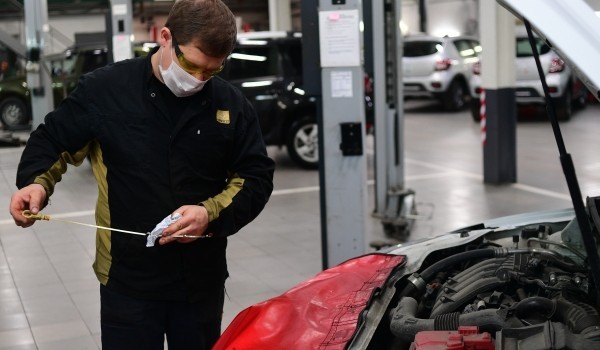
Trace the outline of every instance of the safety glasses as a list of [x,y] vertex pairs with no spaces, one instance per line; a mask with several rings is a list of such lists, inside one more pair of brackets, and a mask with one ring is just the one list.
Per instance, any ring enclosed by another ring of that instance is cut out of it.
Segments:
[[207,75],[211,77],[215,76],[223,70],[224,66],[223,64],[216,69],[212,70],[208,70],[204,68],[199,67],[194,64],[190,62],[185,58],[183,53],[180,49],[178,44],[173,34],[171,32],[172,41],[172,45],[175,51],[176,56],[181,67],[187,72],[194,75],[197,74]]

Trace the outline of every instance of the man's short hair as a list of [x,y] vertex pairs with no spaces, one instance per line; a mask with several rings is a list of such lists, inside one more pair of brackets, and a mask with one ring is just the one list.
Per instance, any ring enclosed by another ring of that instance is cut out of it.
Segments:
[[201,51],[208,56],[217,57],[226,56],[232,52],[236,41],[237,29],[235,17],[227,5],[220,0],[177,0],[172,8],[165,25],[176,38],[179,44],[184,45],[191,43],[198,46]]

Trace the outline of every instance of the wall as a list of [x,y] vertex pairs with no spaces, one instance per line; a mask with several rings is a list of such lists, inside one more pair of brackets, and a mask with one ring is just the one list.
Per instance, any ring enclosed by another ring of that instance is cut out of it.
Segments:
[[[104,32],[106,25],[105,15],[89,15],[85,16],[79,15],[77,16],[53,16],[48,19],[50,28],[49,39],[44,50],[45,54],[59,53],[69,46],[74,44],[74,33]],[[151,22],[146,20],[142,23],[140,17],[133,18],[133,29],[134,41],[151,41],[153,37],[151,29],[153,23],[156,28],[156,34],[164,25],[167,15],[154,15]],[[20,40],[23,44],[25,43],[26,31],[25,21],[21,19],[19,20],[4,20],[0,21],[0,29]],[[268,30],[268,26],[264,27],[262,23],[268,22],[268,14],[236,13],[241,19],[241,23],[249,23],[253,30]]]
[[[480,0],[426,0],[427,17],[427,32],[434,35],[457,34],[465,34],[478,35],[478,5]],[[104,31],[105,25],[104,15],[90,15],[88,16],[66,17],[50,17],[49,22],[51,29],[50,35],[52,39],[48,44],[46,49],[47,53],[59,52],[73,43],[74,33],[83,32],[99,32]],[[419,31],[418,0],[402,0],[402,20],[405,33],[415,33]],[[268,13],[236,12],[242,23],[247,24],[253,30],[268,30]],[[24,20],[0,21],[0,29],[19,38],[24,44],[25,32]],[[142,23],[139,18],[135,18],[133,25],[134,36],[136,41],[147,41],[152,39],[148,21]],[[167,15],[153,17],[154,23],[159,30],[163,24]],[[294,30],[301,30],[299,17],[295,13],[292,26]],[[600,9],[600,0],[585,0],[588,4],[596,10]]]
[[[426,0],[426,6],[427,22],[426,33],[431,35],[442,36],[447,35],[452,36],[465,34],[474,35],[478,34],[478,0]],[[418,33],[420,20],[419,13],[418,0],[404,0],[402,3],[402,11],[403,33],[408,34]]]

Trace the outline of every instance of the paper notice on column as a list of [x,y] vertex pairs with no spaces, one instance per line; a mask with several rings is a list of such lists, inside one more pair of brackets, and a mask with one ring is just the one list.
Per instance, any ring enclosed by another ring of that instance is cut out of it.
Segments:
[[116,62],[127,59],[131,58],[132,54],[132,49],[130,40],[128,35],[121,34],[113,36],[113,58],[114,62]]
[[341,10],[339,11],[323,11],[319,12],[320,59],[322,67],[349,67],[360,66],[360,46],[359,23],[359,10]]
[[331,84],[331,98],[349,98],[353,97],[352,72],[350,71],[332,71],[330,76]]

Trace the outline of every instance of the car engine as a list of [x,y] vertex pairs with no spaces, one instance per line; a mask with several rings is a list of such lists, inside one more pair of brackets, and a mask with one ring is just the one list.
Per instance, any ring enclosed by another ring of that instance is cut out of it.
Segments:
[[[429,254],[419,271],[405,277],[396,284],[395,306],[389,311],[389,329],[394,339],[393,349],[503,349],[600,349],[600,319],[597,294],[585,253],[579,242],[572,238],[579,232],[574,221],[562,226],[547,224],[497,231],[486,235],[468,245],[450,248]],[[469,235],[466,231],[458,234]]]

